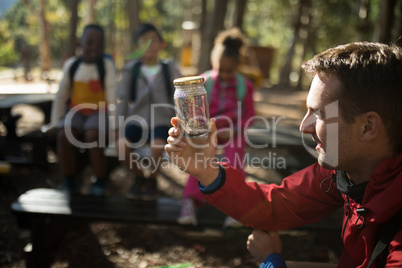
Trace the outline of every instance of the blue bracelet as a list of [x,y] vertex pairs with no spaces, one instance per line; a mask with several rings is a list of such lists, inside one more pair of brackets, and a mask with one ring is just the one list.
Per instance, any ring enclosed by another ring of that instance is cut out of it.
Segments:
[[260,266],[260,268],[285,268],[287,267],[283,258],[281,255],[282,254],[274,253],[268,256]]
[[211,184],[206,187],[201,183],[199,181],[199,188],[202,193],[207,194],[211,194],[215,192],[221,188],[224,184],[226,179],[226,174],[223,167],[219,164],[218,163],[219,169],[219,173],[217,177]]

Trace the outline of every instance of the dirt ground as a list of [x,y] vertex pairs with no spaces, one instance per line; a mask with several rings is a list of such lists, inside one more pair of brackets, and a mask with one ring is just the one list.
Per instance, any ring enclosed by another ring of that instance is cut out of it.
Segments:
[[[246,248],[246,240],[252,230],[248,228],[232,229],[194,229],[175,226],[137,225],[130,224],[97,222],[87,225],[77,226],[73,232],[67,234],[55,250],[53,267],[153,267],[183,264],[190,264],[194,267],[259,267],[259,265],[248,252]],[[10,208],[11,203],[17,199],[19,195],[30,189],[37,188],[56,188],[62,185],[61,177],[57,162],[53,162],[47,169],[26,165],[14,165],[9,174],[0,176],[0,267],[11,268],[25,267],[24,247],[29,243],[30,235],[29,231],[19,228]],[[336,263],[339,257],[341,248],[340,230],[327,220],[320,224],[293,230],[280,231],[283,247],[283,256],[288,260]],[[174,182],[161,175],[159,181],[160,196],[167,196],[180,199],[186,178],[185,174],[175,171],[173,167],[169,172],[174,172]],[[284,172],[260,168],[247,168],[248,179],[264,182],[279,183],[286,174],[296,170],[290,168]],[[118,167],[111,173],[110,191],[114,194],[125,194],[131,183],[131,176],[123,167]],[[41,115],[37,110],[31,107],[21,106],[16,109],[26,115],[19,124],[19,129],[26,131],[37,128],[41,121]],[[84,193],[89,181],[90,170],[86,169],[83,173],[83,191]],[[256,95],[263,100],[267,97]],[[49,153],[50,160],[55,158]],[[298,113],[293,120],[300,117]],[[271,101],[276,100],[271,96]]]
[[[170,226],[142,225],[98,222],[87,225],[77,226],[73,232],[67,234],[56,249],[54,267],[151,267],[190,263],[195,267],[258,267],[259,265],[248,252],[246,248],[246,240],[252,230],[248,228],[222,230],[203,230]],[[15,219],[10,210],[10,205],[20,194],[29,189],[40,187],[50,188],[49,184],[60,185],[59,179],[52,177],[51,173],[57,173],[57,166],[53,165],[52,172],[47,172],[29,167],[20,166],[14,170],[7,176],[2,177],[0,182],[0,267],[15,268],[25,267],[23,247],[29,242],[29,232],[18,227]],[[287,260],[302,261],[310,261],[336,263],[339,256],[340,247],[339,231],[332,229],[310,228],[282,231],[280,233],[284,249],[283,255]],[[175,193],[166,191],[166,182],[162,182],[160,194],[175,197]],[[119,185],[119,175],[115,175],[114,186]],[[124,176],[125,171],[119,170],[120,174]]]

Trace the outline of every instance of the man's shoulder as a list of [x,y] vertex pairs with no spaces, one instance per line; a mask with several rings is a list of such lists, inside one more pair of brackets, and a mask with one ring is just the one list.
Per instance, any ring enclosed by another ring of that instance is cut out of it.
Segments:
[[335,170],[331,170],[323,167],[319,164],[316,162],[305,168],[302,171],[310,173],[316,177],[323,178],[331,177],[333,174],[337,174]]

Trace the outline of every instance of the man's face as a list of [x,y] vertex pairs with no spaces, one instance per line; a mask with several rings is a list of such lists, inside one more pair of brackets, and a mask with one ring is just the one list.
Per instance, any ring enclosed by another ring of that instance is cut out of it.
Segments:
[[355,134],[357,130],[355,124],[348,124],[342,119],[339,112],[338,103],[341,90],[341,82],[334,76],[323,77],[316,75],[313,80],[307,99],[307,106],[308,110],[300,126],[300,131],[306,134],[311,134],[313,139],[317,144],[315,149],[318,154],[318,163],[325,168],[347,170],[349,165],[353,165],[357,152],[356,147],[357,142]]

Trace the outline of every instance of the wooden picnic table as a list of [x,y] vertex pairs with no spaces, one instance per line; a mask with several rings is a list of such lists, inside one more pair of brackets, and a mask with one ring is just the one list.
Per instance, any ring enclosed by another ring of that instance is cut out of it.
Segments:
[[[68,232],[83,223],[104,221],[109,222],[122,222],[136,224],[178,225],[177,220],[181,207],[180,201],[169,197],[161,197],[154,201],[137,201],[129,199],[121,195],[114,195],[106,197],[102,197],[79,195],[69,195],[59,190],[44,188],[39,188],[30,190],[20,196],[11,206],[13,212],[17,219],[18,225],[23,228],[28,228],[31,232],[31,250],[26,257],[26,267],[38,267],[42,268],[51,267],[51,252]],[[217,228],[221,229],[226,215],[210,205],[206,205],[198,210],[197,214],[199,221],[198,227],[188,226],[182,228]]]
[[[7,134],[1,137],[0,144],[1,151],[0,156],[1,159],[11,163],[26,164],[34,164],[43,166],[47,166],[47,140],[43,133],[39,130],[30,132],[22,136],[17,136],[17,121],[21,118],[21,114],[17,114],[13,113],[13,108],[16,106],[21,104],[32,105],[40,108],[44,115],[44,124],[49,123],[52,103],[55,96],[54,94],[31,93],[33,94],[0,94],[0,120],[6,128]],[[24,143],[32,144],[30,152],[25,150],[20,145]]]
[[24,104],[36,106],[40,108],[44,114],[45,119],[43,124],[46,124],[50,122],[51,107],[55,94],[3,94],[0,98],[0,117],[7,130],[7,138],[16,138],[16,124],[20,116],[12,115],[12,108],[17,105]]

